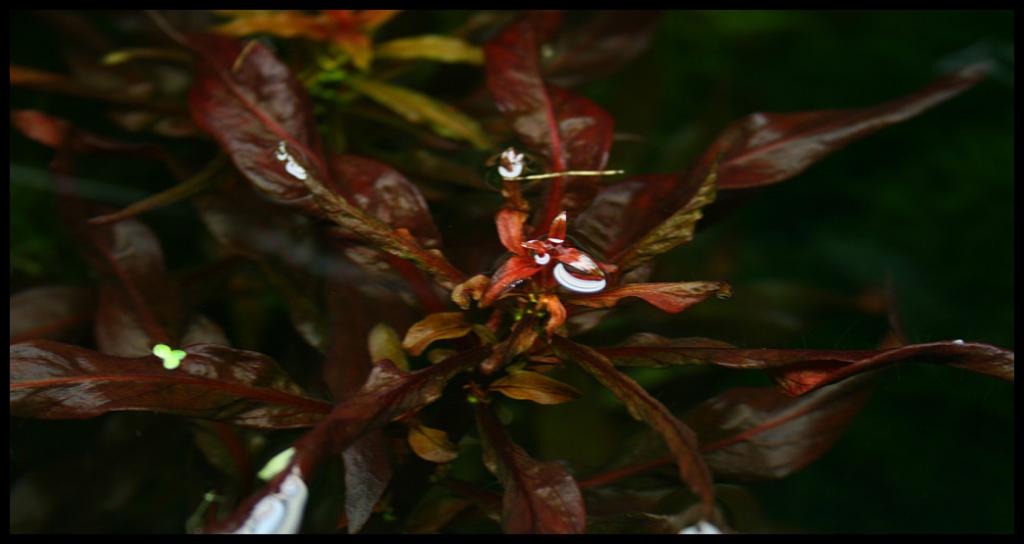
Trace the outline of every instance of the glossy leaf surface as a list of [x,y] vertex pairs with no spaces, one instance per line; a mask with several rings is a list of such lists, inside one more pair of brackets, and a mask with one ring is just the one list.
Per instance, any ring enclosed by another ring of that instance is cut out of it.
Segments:
[[864,376],[823,387],[798,398],[789,397],[775,388],[734,388],[703,402],[688,413],[685,419],[701,438],[706,461],[718,478],[737,480],[780,479],[797,471],[818,458],[831,448],[866,402],[869,395],[870,376]]
[[257,353],[208,344],[194,344],[183,348],[187,355],[176,370],[165,370],[156,356],[130,358],[116,357],[74,346],[43,340],[11,345],[11,409],[14,416],[47,419],[79,419],[93,417],[112,411],[143,410],[224,421],[244,426],[270,429],[312,426],[330,411],[330,404],[307,396],[271,359]]
[[969,89],[985,77],[988,68],[982,64],[969,66],[947,76],[912,94],[871,107],[839,110],[825,110],[796,113],[754,113],[735,122],[723,131],[705,153],[704,161],[721,154],[721,163],[719,169],[719,188],[734,189],[762,186],[782,181],[800,173],[822,158],[854,141],[891,125],[907,120]]
[[892,349],[874,350],[827,350],[743,349],[704,339],[681,339],[677,341],[666,341],[649,335],[641,345],[601,348],[599,352],[616,364],[655,366],[682,364],[713,364],[730,368],[769,370],[787,393],[800,395],[857,374],[900,362],[924,362],[944,364],[1011,381],[1014,379],[1014,353],[988,344],[953,341],[911,345]]
[[[557,172],[571,170],[601,170],[607,163],[613,128],[613,120],[600,106],[585,98],[561,89],[547,86],[542,77],[539,61],[540,42],[530,18],[523,18],[510,25],[485,45],[485,67],[488,87],[498,108],[509,122],[517,134],[531,150],[544,156],[550,161],[550,171]],[[546,229],[552,218],[563,209],[575,214],[587,205],[596,192],[599,177],[578,177],[568,179],[554,178],[545,193],[545,206],[537,218],[537,229]]]
[[574,295],[566,297],[566,303],[593,308],[606,308],[615,306],[621,299],[628,297],[640,298],[666,312],[677,313],[714,295],[721,297],[730,295],[729,286],[723,282],[704,281],[706,282],[650,283],[632,284],[610,289],[590,295]]
[[275,202],[300,208],[314,214],[318,212],[301,180],[286,170],[286,165],[274,155],[282,143],[298,163],[319,179],[329,180],[324,162],[308,96],[289,68],[259,42],[245,42],[224,36],[199,35],[190,37],[189,43],[199,55],[196,78],[189,96],[189,105],[197,125],[213,136],[245,177],[260,191]]

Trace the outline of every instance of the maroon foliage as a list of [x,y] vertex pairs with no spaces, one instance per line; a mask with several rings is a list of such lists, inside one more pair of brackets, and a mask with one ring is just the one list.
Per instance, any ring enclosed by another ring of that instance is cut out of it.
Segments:
[[477,422],[484,445],[484,460],[489,470],[499,478],[505,490],[502,505],[502,523],[505,533],[584,533],[586,516],[582,497],[576,483],[564,467],[557,463],[544,463],[532,458],[520,447],[510,440],[503,427],[487,406],[477,405]]
[[81,419],[121,410],[145,410],[225,421],[248,427],[269,428],[308,427],[320,420],[331,409],[329,404],[309,397],[271,360],[261,354],[208,344],[195,344],[184,348],[187,354],[177,370],[166,370],[156,356],[128,358],[112,356],[81,348],[44,340],[11,345],[11,408],[14,415],[47,419]]
[[754,113],[733,123],[723,131],[705,153],[703,162],[721,155],[719,170],[719,188],[734,189],[760,186],[779,182],[798,174],[822,158],[852,142],[886,127],[906,120],[965,91],[983,79],[987,71],[986,65],[973,65],[943,78],[913,94],[871,107],[840,110],[826,110],[785,114],[775,113]]

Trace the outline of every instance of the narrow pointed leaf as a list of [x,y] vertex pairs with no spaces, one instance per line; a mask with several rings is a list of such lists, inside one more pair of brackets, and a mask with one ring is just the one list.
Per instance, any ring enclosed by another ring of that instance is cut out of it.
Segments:
[[596,351],[561,337],[552,337],[552,346],[558,358],[575,362],[594,377],[624,403],[633,417],[648,424],[662,436],[678,467],[681,478],[701,500],[706,519],[712,519],[715,507],[713,483],[709,469],[701,457],[695,433],[672,414],[668,409],[628,376],[615,369],[611,361]]
[[513,255],[495,272],[488,287],[479,302],[480,307],[486,307],[490,305],[507,291],[541,271],[544,267],[538,264],[531,258]]
[[[682,203],[673,213],[656,226],[632,239],[623,238],[619,240],[629,245],[610,248],[610,259],[624,272],[634,269],[655,257],[678,246],[692,240],[697,223],[703,216],[702,208],[714,201],[717,188],[717,170],[713,162],[699,183],[683,184],[673,190],[668,202],[677,202]],[[675,197],[680,193],[686,196],[681,198]]]
[[606,290],[592,295],[574,295],[564,298],[568,304],[596,308],[606,308],[615,306],[622,298],[631,297],[639,298],[667,312],[677,313],[712,296],[724,297],[729,295],[731,289],[724,282],[710,281],[700,281],[696,282],[652,283],[631,284]]
[[594,250],[602,257],[607,257],[627,247],[667,217],[665,209],[667,203],[674,202],[673,194],[682,184],[683,176],[676,174],[651,174],[633,176],[610,185],[601,190],[589,206],[573,222],[574,230],[588,243],[587,247]]
[[427,125],[439,135],[468,142],[478,149],[487,149],[491,147],[489,139],[476,121],[456,109],[429,96],[412,90],[369,78],[354,78],[347,81],[348,85],[383,106],[389,109],[411,123]]
[[502,425],[487,406],[477,405],[477,423],[484,446],[485,466],[497,476],[505,490],[502,502],[502,525],[505,533],[518,534],[581,533],[585,531],[586,516],[582,496],[575,481],[563,466],[554,462],[541,462],[529,456],[527,452],[511,441]]
[[520,255],[525,255],[525,250],[521,245],[524,240],[523,229],[524,224],[527,218],[527,213],[523,211],[506,208],[504,208],[496,214],[495,222],[497,227],[499,238],[503,246],[513,253]]
[[377,45],[374,50],[374,55],[378,58],[386,58],[408,60],[427,60],[451,63],[465,63],[478,65],[483,63],[484,57],[481,49],[455,37],[440,35],[423,35],[396,39]]
[[258,190],[277,203],[294,206],[314,214],[318,211],[302,181],[286,169],[287,164],[275,156],[282,142],[291,156],[312,176],[331,182],[324,161],[308,95],[286,65],[262,44],[213,35],[189,36],[189,44],[199,55],[195,80],[189,96],[189,105],[196,124],[215,139],[241,172]]
[[186,356],[176,370],[165,370],[156,356],[130,358],[116,357],[77,347],[44,340],[37,340],[10,346],[10,369],[11,410],[15,416],[48,419],[78,419],[94,417],[111,411],[142,410],[224,421],[242,426],[273,429],[312,426],[331,410],[329,404],[308,396],[270,359],[258,353],[233,349],[218,345],[198,344],[185,347]]
[[733,123],[723,131],[705,153],[705,160],[722,153],[719,171],[719,188],[734,189],[762,186],[779,182],[801,173],[814,163],[850,143],[891,125],[907,120],[969,89],[985,77],[987,67],[982,64],[969,66],[942,78],[915,93],[871,107],[839,110],[825,110],[795,113],[754,113]]
[[655,366],[697,364],[712,364],[731,368],[769,370],[783,389],[791,395],[801,395],[857,374],[900,362],[924,362],[944,364],[1010,381],[1014,380],[1014,353],[992,345],[954,341],[937,342],[876,350],[744,349],[705,339],[682,339],[675,341],[658,339],[649,334],[643,344],[599,349],[600,353],[617,364],[632,366]]
[[[599,106],[586,98],[545,84],[540,69],[540,42],[531,20],[527,16],[511,24],[485,45],[485,67],[488,87],[499,110],[511,124],[517,134],[531,150],[544,156],[550,161],[550,170],[556,172],[571,170],[600,170],[606,166],[612,137],[613,119]],[[555,215],[564,209],[574,214],[583,209],[596,193],[600,177],[579,177],[570,179],[554,178],[546,189],[544,210],[537,217],[536,229],[546,229]]]

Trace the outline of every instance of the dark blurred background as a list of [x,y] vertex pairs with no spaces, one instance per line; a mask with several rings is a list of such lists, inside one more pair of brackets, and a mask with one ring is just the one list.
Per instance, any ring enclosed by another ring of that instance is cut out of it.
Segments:
[[[655,276],[660,279],[726,279],[735,287],[732,299],[710,301],[671,317],[634,304],[585,338],[600,346],[643,330],[670,336],[709,336],[747,347],[862,349],[876,347],[889,330],[886,302],[895,310],[909,343],[959,339],[1013,348],[1013,17],[1010,11],[846,12],[726,12],[666,12],[650,50],[625,70],[581,90],[615,115],[617,132],[643,137],[624,139],[613,147],[611,165],[639,172],[681,171],[728,122],[754,111],[786,112],[868,106],[912,92],[949,70],[979,60],[993,61],[993,75],[970,91],[911,120],[854,143],[795,178],[772,187],[722,194],[698,229],[697,239],[663,257]],[[1013,532],[1013,385],[960,370],[926,365],[902,365],[883,373],[874,396],[843,438],[823,458],[786,480],[749,486],[763,510],[763,529],[808,532]],[[44,168],[52,154],[11,131],[11,291],[41,283],[89,281],[86,271],[66,264],[73,250],[53,216]],[[594,394],[576,402],[531,413],[517,424],[518,439],[542,459],[567,459],[582,472],[602,465],[636,426],[609,397]],[[639,371],[633,375],[673,409],[683,411],[695,402],[736,384],[768,385],[766,378],[720,372],[695,382],[687,372]],[[31,14],[11,13],[11,62],[60,71],[60,59],[46,47],[47,31]],[[162,235],[171,268],[195,259],[196,251],[173,241],[194,239],[202,229],[186,206],[178,205],[145,217]],[[11,105],[88,119],[83,103],[12,91]],[[98,422],[47,422],[31,429],[12,419],[19,439],[52,432],[68,440],[101,429]],[[408,23],[409,13],[394,21],[409,28],[445,31],[465,15],[433,12]],[[174,513],[133,530],[175,531],[175,519],[195,505],[161,505]],[[17,461],[12,460],[12,521],[15,497],[29,505],[36,488],[15,479]],[[562,378],[588,391],[597,391],[589,380],[568,370]],[[121,206],[150,191],[140,188],[136,194],[111,194],[109,201]],[[602,436],[591,450],[579,451],[574,436]],[[21,512],[24,528],[50,514]],[[92,527],[90,520],[68,520],[68,526]],[[159,419],[142,425],[152,433],[159,428]],[[103,488],[104,480],[73,482]],[[694,383],[706,383],[713,389],[694,391]]]

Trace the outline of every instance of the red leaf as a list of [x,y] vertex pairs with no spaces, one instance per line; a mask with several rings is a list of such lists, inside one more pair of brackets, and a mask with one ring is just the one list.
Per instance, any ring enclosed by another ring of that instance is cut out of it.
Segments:
[[538,272],[544,269],[544,266],[536,264],[532,258],[513,255],[493,275],[490,285],[479,302],[481,308],[489,306],[516,283],[529,278]]
[[698,282],[652,283],[632,284],[607,290],[591,295],[570,295],[565,297],[565,301],[569,304],[594,308],[606,308],[614,306],[623,298],[630,297],[640,298],[666,312],[677,313],[714,295],[720,296],[728,296],[730,292],[729,286],[723,282],[711,281],[698,281]]
[[258,353],[233,349],[218,345],[196,344],[184,348],[187,354],[177,370],[165,370],[157,356],[125,358],[106,355],[86,349],[44,340],[37,340],[10,346],[10,370],[11,410],[15,416],[48,419],[78,419],[94,417],[112,411],[143,410],[225,421],[242,426],[273,429],[312,426],[330,410],[330,404],[309,397],[270,359]]
[[543,68],[546,79],[551,83],[565,87],[573,87],[608,76],[622,68],[645,51],[652,40],[661,14],[657,10],[625,11],[599,11],[583,23],[562,32],[553,47],[554,55],[545,61]]
[[477,404],[476,410],[478,427],[484,446],[484,461],[488,469],[497,476],[505,490],[502,503],[502,524],[505,533],[556,534],[576,534],[585,532],[586,517],[583,499],[575,481],[562,465],[552,462],[544,463],[530,457],[526,451],[511,441],[501,424],[486,406]]
[[593,376],[623,402],[633,417],[648,424],[661,435],[673,455],[681,477],[701,500],[705,519],[713,519],[715,508],[713,483],[709,469],[700,456],[697,439],[693,431],[679,420],[663,405],[628,376],[615,369],[611,361],[596,351],[556,335],[552,340],[552,347],[559,358],[577,363]]
[[96,338],[98,347],[104,353],[126,357],[139,357],[149,353],[153,345],[160,343],[177,345],[185,331],[183,299],[177,285],[167,274],[159,241],[150,229],[134,218],[112,224],[93,226],[87,229],[97,255],[98,270],[107,277],[109,283],[101,285],[99,309],[96,320]]
[[283,142],[289,154],[313,176],[330,184],[329,172],[324,161],[308,95],[286,65],[278,59],[262,44],[216,35],[192,35],[187,42],[200,56],[195,79],[189,98],[190,109],[197,125],[216,139],[238,168],[255,187],[275,202],[300,208],[315,215],[320,212],[302,180],[287,171],[286,164],[274,155]]
[[[378,321],[398,325],[408,322],[409,307],[399,299],[382,296],[372,297],[358,289],[358,279],[364,275],[357,272],[355,277],[332,277],[326,286],[327,307],[330,319],[330,342],[323,370],[324,377],[335,399],[341,402],[358,393],[371,372],[372,366],[368,335]],[[390,482],[393,472],[387,441],[378,429],[368,432],[341,453],[345,468],[345,511],[348,521],[347,528],[350,533],[358,532],[365,523]]]
[[852,142],[886,127],[906,120],[969,89],[985,77],[986,65],[972,65],[941,79],[915,93],[871,107],[840,110],[826,110],[788,114],[772,113],[755,113],[735,122],[723,131],[705,153],[702,163],[722,153],[719,169],[719,187],[725,189],[748,188],[776,183],[797,175],[822,158]]
[[826,385],[860,373],[902,361],[918,361],[944,364],[1012,381],[1014,376],[1014,353],[988,344],[951,341],[912,345],[893,349],[873,350],[824,350],[746,349],[730,347],[726,344],[702,339],[680,339],[683,341],[650,341],[652,335],[646,338],[649,345],[603,348],[598,351],[617,364],[655,366],[690,364],[713,364],[730,368],[770,370],[786,392],[792,395],[801,395]]
[[[433,221],[425,200],[417,187],[388,165],[375,160],[354,155],[330,156],[330,165],[339,184],[350,192],[352,202],[393,229],[400,229],[411,234],[422,248],[437,249],[442,245],[441,236]],[[363,247],[345,251],[352,259],[375,274],[396,272],[407,281],[427,311],[441,311],[445,305],[442,297],[437,294],[423,273],[407,263],[384,253]]]
[[424,248],[437,248],[441,246],[441,236],[431,217],[427,204],[418,188],[398,172],[386,164],[369,158],[346,154],[330,157],[330,165],[339,184],[343,185],[352,193],[352,202],[393,228],[403,228],[409,231]]
[[[526,145],[551,161],[551,170],[557,172],[571,170],[600,170],[606,165],[611,142],[614,121],[602,108],[585,98],[557,88],[546,86],[541,75],[539,61],[539,42],[533,25],[527,17],[511,24],[484,46],[487,83],[496,105]],[[548,226],[557,213],[564,209],[574,213],[582,209],[589,202],[597,188],[598,177],[554,178],[546,192],[544,211],[537,216],[538,233]]]
[[59,149],[67,144],[70,151],[77,153],[97,152],[126,154],[149,158],[163,163],[178,181],[183,180],[188,176],[174,158],[162,147],[154,144],[125,142],[97,135],[80,129],[72,125],[68,121],[34,110],[16,110],[11,112],[12,125],[28,138],[48,147]]
[[799,398],[789,397],[775,388],[734,388],[703,402],[688,413],[685,419],[696,430],[704,445],[705,459],[716,476],[733,480],[779,479],[794,473],[823,455],[837,441],[866,402],[870,392],[868,379],[853,379],[819,389]]
[[522,211],[504,208],[496,214],[495,220],[500,240],[503,246],[513,253],[519,255],[526,255],[526,251],[521,244],[524,240],[523,230],[523,226],[527,218],[527,213]]
[[920,358],[928,362],[945,364],[1010,381],[1014,380],[1014,353],[991,345],[955,341],[910,345],[894,349],[863,352],[836,352],[805,350],[794,350],[786,354],[783,350],[769,350],[777,361],[786,361],[790,363],[774,372],[775,378],[786,391],[793,395],[800,395],[860,373],[898,362]]
[[587,246],[603,257],[608,257],[626,247],[667,217],[672,212],[673,194],[681,184],[683,178],[677,174],[653,174],[634,176],[608,186],[599,193],[588,207],[574,221],[574,229],[588,242]]
[[14,344],[33,339],[63,339],[92,320],[96,304],[94,290],[80,287],[60,286],[48,286],[28,289],[11,296],[10,303],[10,343]]
[[440,397],[444,387],[451,378],[487,356],[489,348],[481,348],[459,354],[437,364],[412,373],[402,373],[387,361],[376,364],[360,392],[340,403],[313,429],[295,443],[295,453],[289,466],[259,492],[250,497],[227,520],[210,529],[223,532],[235,531],[258,517],[253,511],[259,500],[281,491],[281,487],[292,470],[298,471],[299,476],[308,481],[325,455],[341,453],[362,436],[405,414],[418,410]]

